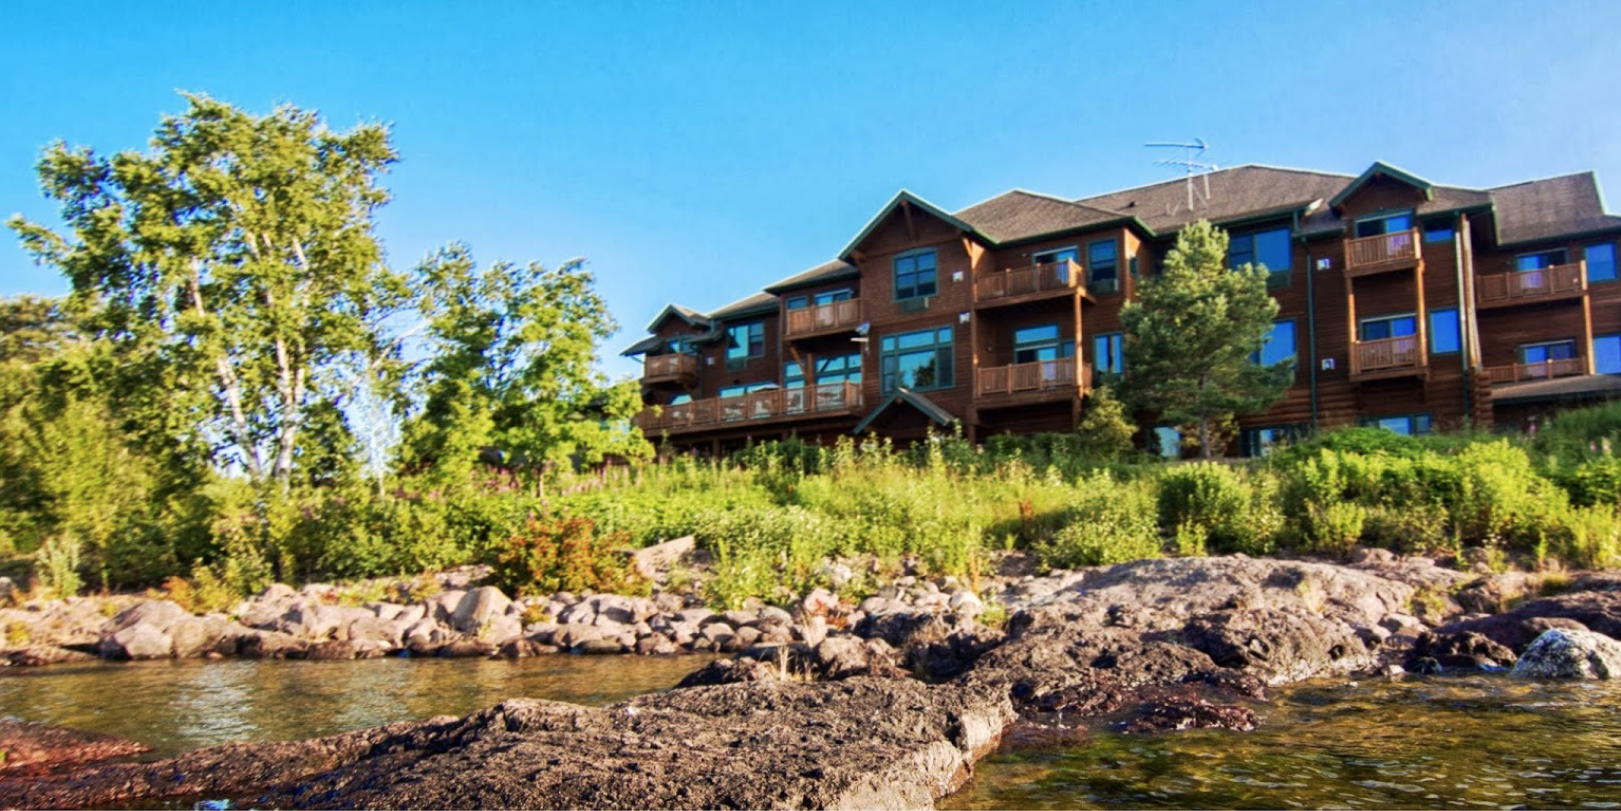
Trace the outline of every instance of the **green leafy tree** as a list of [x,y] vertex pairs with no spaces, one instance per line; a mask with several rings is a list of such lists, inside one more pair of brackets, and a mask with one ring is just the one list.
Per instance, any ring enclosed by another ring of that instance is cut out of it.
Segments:
[[[333,132],[313,113],[285,105],[259,117],[205,96],[188,94],[189,110],[162,120],[146,154],[129,151],[107,157],[59,143],[47,149],[37,168],[45,194],[59,201],[66,234],[15,216],[9,223],[38,261],[59,267],[73,284],[70,305],[88,333],[111,349],[110,384],[125,411],[143,411],[158,445],[183,437],[207,445],[218,464],[242,470],[257,484],[277,483],[285,493],[300,458],[330,460],[335,416],[360,380],[397,361],[397,347],[382,327],[409,299],[405,277],[388,270],[373,231],[373,213],[388,197],[375,180],[396,158],[383,125],[363,125],[346,132]],[[306,452],[303,433],[313,427],[317,442]]]
[[441,250],[419,265],[415,285],[422,295],[418,306],[427,320],[429,356],[416,380],[422,406],[403,428],[403,461],[408,468],[425,468],[444,484],[468,483],[481,455],[498,452],[504,467],[528,477],[538,488],[548,467],[571,461],[597,462],[609,453],[645,457],[651,450],[640,434],[629,427],[629,418],[641,405],[633,380],[610,385],[595,368],[597,344],[617,329],[579,259],[549,269],[535,262],[524,266],[501,262],[479,270],[467,246],[457,244]]
[[1201,220],[1182,229],[1175,248],[1167,254],[1161,273],[1140,283],[1138,300],[1125,304],[1120,315],[1125,335],[1123,394],[1130,403],[1172,424],[1195,425],[1202,455],[1208,459],[1213,453],[1212,428],[1231,415],[1261,412],[1281,398],[1295,372],[1293,359],[1262,367],[1256,360],[1279,308],[1266,291],[1267,268],[1250,264],[1233,270],[1227,267],[1228,236],[1221,230]]

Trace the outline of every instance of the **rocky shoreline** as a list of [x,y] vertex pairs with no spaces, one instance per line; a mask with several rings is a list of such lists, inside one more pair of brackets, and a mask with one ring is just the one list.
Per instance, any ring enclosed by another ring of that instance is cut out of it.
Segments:
[[[174,796],[250,797],[281,807],[918,807],[954,790],[1009,728],[1064,719],[1107,717],[1142,733],[1201,727],[1249,730],[1268,687],[1310,678],[1509,668],[1526,677],[1621,678],[1621,574],[1538,576],[1459,571],[1428,560],[1363,549],[1349,564],[1233,557],[1150,560],[1093,569],[1003,578],[976,593],[957,581],[904,578],[858,604],[818,590],[791,605],[714,613],[668,591],[644,598],[565,594],[515,602],[491,587],[451,587],[416,602],[338,606],[322,588],[273,587],[228,615],[194,617],[171,602],[138,599],[112,613],[74,601],[36,608],[30,632],[57,633],[51,648],[35,645],[7,654],[12,662],[84,657],[143,658],[187,655],[334,658],[398,655],[467,656],[714,651],[730,654],[688,677],[680,689],[594,710],[551,702],[511,701],[463,719],[437,719],[297,743],[217,746],[158,763],[14,767],[0,763],[0,806],[82,807]],[[1000,627],[985,623],[987,611],[1008,615]]]

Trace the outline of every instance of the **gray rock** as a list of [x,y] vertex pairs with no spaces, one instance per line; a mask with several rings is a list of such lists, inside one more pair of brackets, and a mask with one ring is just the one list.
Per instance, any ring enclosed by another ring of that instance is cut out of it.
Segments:
[[404,613],[405,607],[397,604],[384,602],[382,603],[372,603],[367,606],[380,620],[387,621],[392,620]]
[[593,605],[586,601],[581,601],[567,606],[555,614],[558,622],[565,625],[574,624],[590,625],[596,620],[596,611]]
[[1511,675],[1524,678],[1553,678],[1608,679],[1621,678],[1621,642],[1599,633],[1565,628],[1554,628],[1544,632],[1533,641],[1515,665]]
[[638,614],[637,607],[634,600],[626,596],[605,594],[594,596],[589,600],[599,618],[622,625],[631,625],[641,618]]
[[627,648],[617,639],[597,638],[584,641],[571,646],[571,650],[581,654],[594,655],[611,655],[624,653]]
[[775,624],[788,625],[792,623],[793,617],[787,610],[774,606],[769,606],[760,610],[756,625],[761,626]]
[[492,586],[482,586],[467,592],[458,603],[452,614],[450,625],[463,633],[477,634],[483,626],[498,617],[505,615],[512,602],[503,592]]
[[348,640],[359,643],[379,645],[390,648],[402,647],[403,637],[408,626],[404,626],[397,622],[391,621],[380,616],[356,618],[345,631],[345,635]]
[[603,639],[605,635],[602,629],[593,625],[584,625],[576,623],[570,623],[561,626],[553,636],[553,643],[562,647],[573,648],[587,642]]
[[169,635],[154,625],[142,622],[118,630],[103,638],[98,647],[98,653],[105,658],[139,660],[146,659],[169,658],[173,652],[173,641]]
[[684,556],[690,554],[695,548],[695,539],[690,535],[656,544],[637,551],[632,555],[631,565],[640,576],[648,580],[655,580],[662,573],[666,572]]
[[431,613],[427,614],[436,621],[448,625],[452,620],[455,611],[466,594],[465,590],[449,589],[429,599],[425,603]]

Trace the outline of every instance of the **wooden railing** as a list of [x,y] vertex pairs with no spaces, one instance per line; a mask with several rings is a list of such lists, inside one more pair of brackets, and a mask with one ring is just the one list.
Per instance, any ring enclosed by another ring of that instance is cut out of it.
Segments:
[[1059,262],[1040,264],[988,274],[978,277],[975,282],[976,301],[987,301],[1055,290],[1075,289],[1083,287],[1082,267],[1072,260],[1065,259]]
[[848,299],[817,306],[788,310],[786,314],[786,335],[791,338],[800,335],[843,329],[853,329],[861,323],[861,310],[859,299]]
[[1352,373],[1356,374],[1391,369],[1422,366],[1424,359],[1417,334],[1390,338],[1356,342],[1354,347]]
[[637,416],[635,424],[644,431],[715,425],[853,411],[861,407],[861,388],[859,384],[841,382],[794,389],[773,389],[739,396],[703,399],[680,404],[646,409]]
[[1588,369],[1586,358],[1570,358],[1568,359],[1555,359],[1531,363],[1517,363],[1503,366],[1489,367],[1485,370],[1490,383],[1497,384],[1546,379],[1587,374]]
[[1477,300],[1483,306],[1498,305],[1514,302],[1529,302],[1578,293],[1587,289],[1585,274],[1585,261],[1533,270],[1519,271],[1481,276],[1476,279]]
[[1002,366],[981,368],[978,373],[978,393],[982,396],[1083,386],[1091,368],[1084,364],[1078,364],[1075,357]]
[[678,353],[665,355],[647,356],[644,360],[643,379],[676,378],[689,375],[696,376],[698,369],[698,361],[696,356]]
[[1396,263],[1412,263],[1418,261],[1421,242],[1420,232],[1416,228],[1408,231],[1395,232],[1369,237],[1351,239],[1346,241],[1346,273],[1354,275],[1360,270],[1379,268]]

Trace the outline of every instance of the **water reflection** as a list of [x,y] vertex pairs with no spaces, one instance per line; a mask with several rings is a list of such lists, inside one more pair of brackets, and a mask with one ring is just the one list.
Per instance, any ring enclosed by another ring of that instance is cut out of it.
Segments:
[[998,753],[980,764],[974,783],[941,803],[940,808],[1335,808],[1614,807],[1621,798],[1621,683],[1523,682],[1484,676],[1398,682],[1311,684],[1278,691],[1275,703],[1261,708],[1268,724],[1254,733],[1193,732],[1144,737],[1122,736],[1100,725],[1086,746],[1068,750]]
[[677,658],[552,656],[513,661],[473,659],[394,659],[342,662],[263,661],[169,661],[91,664],[0,672],[0,715],[120,735],[151,744],[159,757],[234,740],[290,740],[440,715],[462,715],[512,697],[544,698],[586,704],[603,704],[671,687],[709,658],[693,656]]

